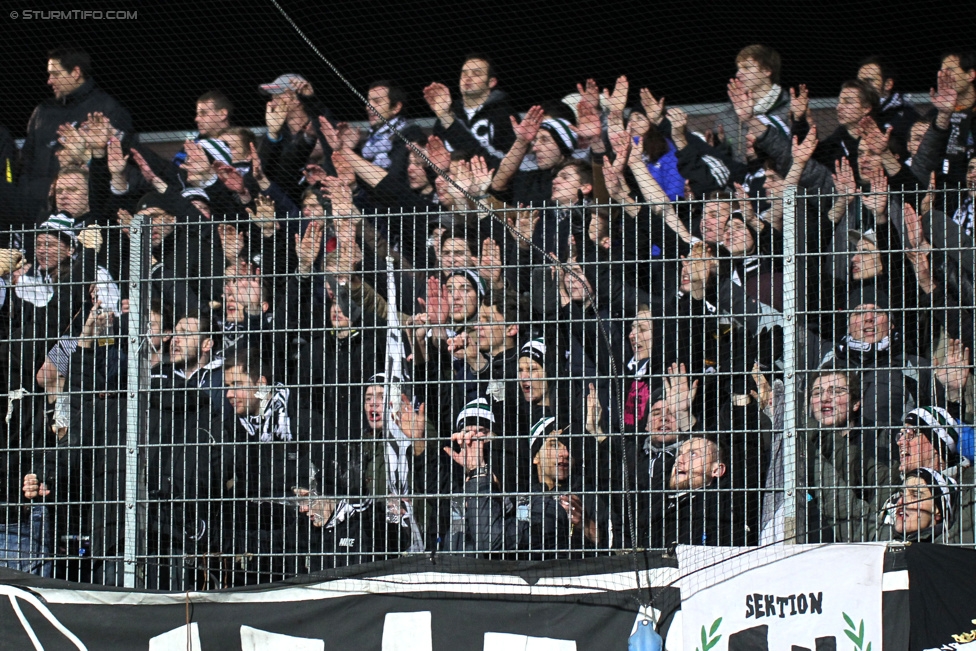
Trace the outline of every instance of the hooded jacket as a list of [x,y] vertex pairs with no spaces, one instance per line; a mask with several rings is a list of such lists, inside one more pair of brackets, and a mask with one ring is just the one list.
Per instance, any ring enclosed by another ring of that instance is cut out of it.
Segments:
[[503,91],[494,88],[490,93],[484,104],[469,118],[464,108],[463,101],[459,98],[452,105],[454,121],[450,127],[445,129],[439,120],[435,124],[432,134],[444,140],[452,150],[462,150],[470,156],[478,155],[483,156],[490,167],[496,168],[516,140],[509,117],[516,114],[511,106],[507,94]]

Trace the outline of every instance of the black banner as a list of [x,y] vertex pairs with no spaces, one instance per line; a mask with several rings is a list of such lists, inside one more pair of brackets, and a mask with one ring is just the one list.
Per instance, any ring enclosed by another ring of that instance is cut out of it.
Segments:
[[908,547],[906,553],[909,575],[909,604],[911,616],[910,651],[944,650],[948,651],[976,641],[976,554],[974,550],[926,544],[916,544]]
[[492,563],[455,558],[413,558],[361,566],[327,576],[322,575],[262,588],[199,593],[163,593],[82,586],[0,569],[0,590],[8,599],[0,600],[0,649],[31,649],[35,639],[42,649],[238,650],[280,648],[298,651],[307,649],[422,650],[529,648],[596,650],[625,649],[642,600],[652,593],[655,609],[669,615],[678,607],[678,589],[666,586],[677,577],[676,560],[652,555],[638,557],[641,591],[633,558],[625,557],[534,564]]

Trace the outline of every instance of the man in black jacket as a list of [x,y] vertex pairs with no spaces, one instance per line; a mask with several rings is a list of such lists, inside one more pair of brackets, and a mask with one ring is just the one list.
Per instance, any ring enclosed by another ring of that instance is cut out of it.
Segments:
[[324,495],[334,495],[334,429],[318,413],[299,407],[291,396],[291,390],[280,384],[274,384],[269,362],[263,360],[256,350],[241,351],[227,362],[224,374],[227,398],[235,412],[236,420],[233,483],[233,495],[240,498],[225,516],[223,538],[230,551],[241,560],[242,570],[239,582],[246,584],[284,578],[298,572],[297,554],[307,552],[309,535],[307,518],[299,516],[296,488],[311,489],[313,477],[321,477],[317,490]]
[[[724,450],[718,441],[698,436],[683,442],[675,461],[669,480],[669,488],[676,493],[667,496],[664,517],[663,538],[654,546],[669,547],[675,544],[715,545],[735,545],[743,542],[734,530],[730,491],[724,479],[728,473]],[[659,527],[654,527],[655,534]]]
[[58,170],[58,163],[55,155],[58,144],[58,128],[66,123],[78,126],[92,113],[99,112],[107,117],[123,141],[134,132],[130,113],[113,98],[97,87],[91,76],[91,57],[80,49],[65,47],[52,50],[48,53],[48,84],[54,92],[54,97],[43,102],[36,107],[28,123],[26,139],[21,153],[20,195],[22,204],[21,216],[22,222],[34,224],[45,210],[50,186]]
[[509,118],[516,114],[509,103],[507,94],[496,88],[498,79],[492,62],[485,55],[473,54],[467,57],[462,66],[459,86],[462,97],[452,103],[450,91],[443,83],[432,83],[424,89],[424,97],[437,118],[433,133],[440,138],[453,150],[461,150],[470,155],[482,155],[492,168],[496,167],[515,141],[515,135]]
[[856,78],[867,83],[873,88],[880,98],[878,117],[885,130],[892,129],[892,146],[903,160],[908,157],[907,144],[910,128],[919,116],[916,110],[895,88],[894,71],[887,61],[877,56],[871,56],[860,62]]
[[332,122],[331,111],[315,105],[312,85],[299,74],[284,74],[267,84],[259,85],[259,91],[270,96],[266,108],[266,124],[268,131],[259,151],[264,170],[268,177],[286,191],[296,206],[301,203],[303,171],[318,143],[322,144],[323,156],[322,165],[326,172],[331,174],[335,172],[331,159],[332,149],[324,138],[320,138],[319,115]]

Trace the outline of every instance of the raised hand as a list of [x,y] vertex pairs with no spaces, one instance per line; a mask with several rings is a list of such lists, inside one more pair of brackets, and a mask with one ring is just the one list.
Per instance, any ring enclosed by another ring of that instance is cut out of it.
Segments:
[[461,448],[460,452],[456,451],[451,447],[444,447],[443,450],[457,463],[466,471],[473,471],[485,465],[484,452],[485,437],[477,437],[471,436],[463,432],[452,433],[452,442],[458,443]]
[[429,136],[425,150],[428,158],[435,168],[445,172],[449,171],[451,162],[450,155],[443,142],[438,136]]
[[615,155],[614,167],[621,173],[623,169],[628,163],[631,150],[633,145],[633,141],[629,133],[624,131],[610,133],[610,143]]
[[439,279],[435,277],[432,277],[427,279],[427,291],[425,303],[428,323],[432,325],[438,325],[446,323],[449,315],[449,308],[446,294]]
[[909,247],[913,249],[917,248],[924,242],[924,236],[922,222],[921,218],[914,208],[910,204],[906,202],[903,208],[905,233],[906,241]]
[[[690,383],[685,364],[672,363],[668,370],[668,374],[665,378],[666,401],[669,411],[678,419],[679,427],[684,423],[688,423],[691,418],[691,406],[697,394],[699,383],[697,379]],[[683,432],[686,428],[682,427]]]
[[945,388],[947,399],[953,402],[961,402],[964,394],[965,388],[972,370],[969,362],[971,350],[963,345],[963,341],[956,339],[949,339],[946,344],[943,358],[934,358],[933,363],[935,367],[933,374],[937,382]]
[[937,77],[937,89],[930,89],[930,100],[934,108],[940,113],[950,114],[955,111],[956,103],[958,99],[958,94],[955,88],[952,72],[948,70],[940,70]]
[[260,228],[263,238],[271,237],[275,231],[280,229],[280,224],[276,219],[274,202],[271,198],[264,196],[258,196],[255,200],[256,210],[246,209],[250,219]]
[[801,143],[795,135],[792,139],[792,152],[793,164],[801,167],[805,166],[812,156],[818,144],[817,129],[815,125],[811,125],[809,131]]
[[850,163],[846,157],[843,157],[837,161],[836,172],[833,177],[836,193],[842,195],[849,195],[843,198],[848,201],[851,195],[857,190],[857,184]]
[[809,95],[808,90],[805,84],[800,84],[798,92],[796,88],[790,88],[790,110],[793,120],[799,121],[805,117],[807,113],[809,104]]
[[78,164],[82,164],[88,161],[89,156],[85,139],[79,130],[69,123],[66,123],[59,126],[57,131],[59,144],[63,147],[63,154],[70,158],[71,161]]
[[751,93],[739,79],[733,77],[729,82],[727,88],[728,96],[735,112],[740,121],[745,121],[753,117],[754,107],[754,101]]
[[685,132],[688,119],[687,113],[683,110],[679,108],[671,108],[667,110],[667,115],[671,123],[672,140],[673,140],[677,149],[684,149],[687,145],[687,140]]
[[99,226],[95,224],[90,224],[81,230],[78,235],[78,239],[84,248],[96,251],[102,248],[103,240]]
[[412,441],[414,455],[419,455],[424,452],[426,444],[426,410],[425,403],[420,403],[415,410],[411,401],[406,394],[401,394],[401,408],[392,416],[401,429]]
[[338,126],[340,144],[342,148],[352,150],[358,145],[361,135],[360,130],[346,122],[341,122]]
[[338,151],[343,147],[337,126],[333,126],[331,122],[324,116],[319,116],[318,120],[321,133],[325,139],[327,143],[334,151]]
[[590,382],[588,386],[589,391],[586,397],[586,420],[585,427],[587,432],[595,435],[599,435],[604,433],[601,425],[603,409],[594,383]]
[[137,149],[132,149],[130,154],[132,159],[137,165],[144,179],[152,185],[156,191],[162,193],[166,192],[168,186],[165,181],[158,177],[151,167],[142,155]]
[[649,89],[645,88],[640,88],[640,101],[647,117],[654,125],[659,125],[663,119],[665,112],[665,97],[663,96],[659,99],[655,98]]
[[577,89],[581,99],[580,101],[586,104],[593,109],[598,110],[600,103],[600,94],[598,85],[594,79],[588,78],[585,83],[585,87],[581,84],[577,83]]
[[117,221],[122,227],[127,229],[131,224],[133,220],[133,215],[124,209],[120,208],[117,213]]
[[123,177],[125,168],[130,156],[124,155],[121,148],[121,144],[119,140],[113,136],[108,140],[106,149],[107,153],[107,162],[110,173],[116,177]]
[[280,98],[282,96],[274,96],[266,105],[265,119],[269,137],[273,139],[277,139],[281,130],[285,123],[287,116],[288,108]]
[[541,218],[539,210],[522,209],[515,212],[514,217],[510,212],[507,216],[508,226],[516,233],[520,240],[518,245],[522,246],[525,240],[532,241],[533,235],[536,227]]
[[876,165],[871,167],[865,175],[870,185],[870,192],[862,193],[862,201],[865,206],[875,214],[875,220],[877,224],[887,223],[888,185],[888,179],[882,166]]
[[295,234],[294,239],[296,254],[298,261],[298,269],[299,273],[306,275],[312,271],[313,266],[321,251],[324,234],[324,225],[322,221],[316,219],[311,221],[303,234]]
[[526,113],[521,122],[517,121],[514,115],[509,117],[517,140],[524,144],[531,143],[534,139],[539,129],[544,118],[544,112],[541,106],[532,106]]
[[496,288],[500,288],[504,285],[503,274],[501,249],[495,240],[489,237],[483,240],[479,260],[478,273],[480,278],[486,282],[490,287]]
[[351,217],[359,217],[359,212],[353,201],[352,195],[352,191],[348,183],[343,178],[327,176],[322,182],[321,189],[323,196],[329,198],[332,206],[332,212],[334,216]]
[[629,198],[624,191],[624,183],[622,175],[619,173],[615,165],[604,165],[603,170],[604,181],[608,194],[610,198],[620,203],[625,203]]
[[109,139],[113,134],[112,126],[108,118],[100,112],[88,113],[87,121],[82,124],[81,133],[87,146],[97,158],[105,155],[107,143]]
[[14,271],[21,268],[24,264],[23,259],[23,255],[19,250],[13,249],[0,249],[0,276],[6,277]]
[[866,121],[861,130],[861,134],[862,140],[868,153],[875,155],[880,155],[887,151],[893,128],[889,127],[887,131],[880,129],[873,120]]
[[589,143],[600,139],[602,132],[602,127],[599,110],[582,99],[577,105],[577,133],[580,139],[581,143],[585,142]]
[[743,185],[734,181],[734,197],[738,200],[739,208],[746,222],[754,228],[758,227],[760,231],[762,222],[757,217],[754,210],[752,202]]
[[610,111],[617,111],[621,112],[625,109],[629,92],[629,82],[626,76],[622,74],[616,81],[612,94],[605,88],[603,94],[608,100],[609,107]]
[[773,394],[771,386],[762,373],[758,362],[753,364],[752,372],[752,376],[758,390],[749,392],[756,401],[761,409],[766,409],[771,406],[772,402]]
[[477,197],[485,194],[493,179],[494,173],[489,167],[483,157],[479,156],[473,156],[470,161],[470,184],[468,188],[469,193]]
[[453,195],[463,203],[467,200],[464,194],[455,187],[455,184],[466,191],[471,185],[473,177],[472,178],[471,166],[469,162],[464,160],[460,160],[455,162],[453,166],[453,175],[455,183],[449,186]]
[[262,190],[267,190],[270,186],[270,182],[264,174],[261,159],[255,147],[254,143],[250,143],[249,158],[251,165],[251,175]]
[[438,118],[443,118],[449,116],[451,109],[451,97],[450,90],[443,84],[435,82],[422,89],[425,100],[432,111]]

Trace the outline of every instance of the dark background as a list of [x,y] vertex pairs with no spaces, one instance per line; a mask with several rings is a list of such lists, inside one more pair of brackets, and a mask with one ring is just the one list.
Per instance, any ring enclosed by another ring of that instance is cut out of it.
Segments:
[[[444,3],[278,0],[321,52],[363,93],[371,81],[385,77],[398,81],[409,91],[408,117],[430,116],[421,94],[423,86],[437,79],[456,91],[461,58],[470,50],[490,54],[499,68],[500,86],[509,92],[520,111],[535,102],[561,97],[575,89],[575,83],[592,75],[603,88],[623,73],[631,78],[631,102],[638,103],[637,89],[645,85],[674,103],[724,101],[726,80],[734,73],[734,55],[743,46],[757,41],[776,48],[783,56],[783,84],[807,83],[813,97],[835,96],[840,83],[855,74],[858,59],[878,52],[898,67],[901,89],[922,92],[933,86],[942,50],[976,47],[969,37],[976,13],[973,3],[851,1],[846,3],[750,2],[575,2],[459,3],[447,10]],[[344,120],[364,119],[364,108],[330,69],[311,50],[269,0],[250,2],[45,2],[18,0],[4,3],[0,18],[0,124],[22,137],[33,106],[52,94],[46,84],[46,51],[62,42],[74,42],[93,54],[97,82],[131,109],[138,131],[191,130],[195,98],[212,87],[224,90],[236,105],[236,124],[263,125],[263,103],[256,87],[285,72],[300,72],[312,82],[317,95]],[[10,19],[10,11],[75,9],[139,11],[136,21]]]

